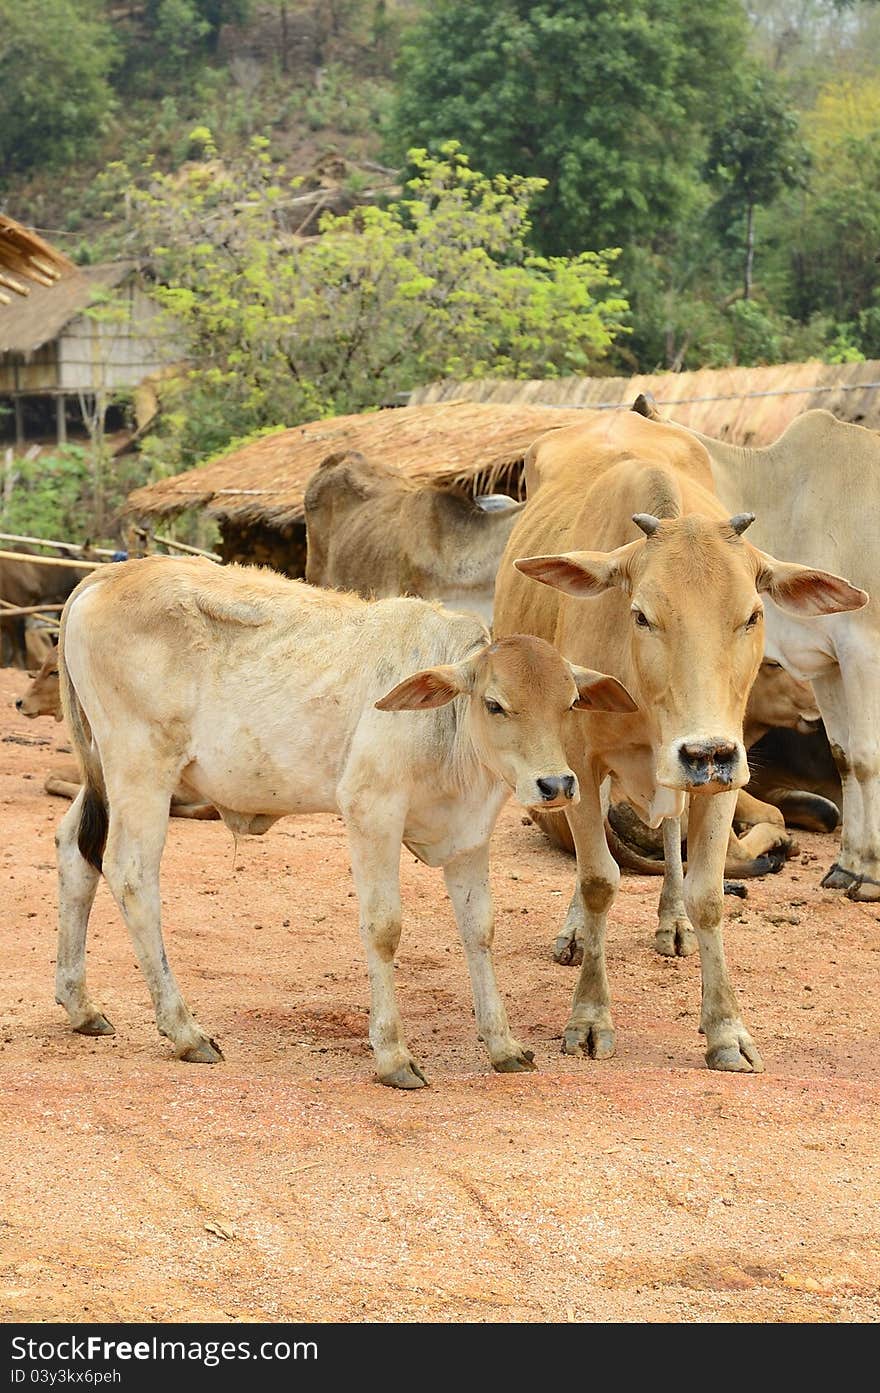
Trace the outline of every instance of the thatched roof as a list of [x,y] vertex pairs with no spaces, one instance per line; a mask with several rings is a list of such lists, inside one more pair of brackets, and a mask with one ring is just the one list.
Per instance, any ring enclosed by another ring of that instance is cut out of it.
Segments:
[[827,408],[841,419],[880,430],[880,361],[832,365],[810,362],[749,368],[742,367],[610,378],[565,377],[553,380],[522,381],[490,379],[474,382],[440,382],[414,391],[409,398],[410,405],[465,399],[472,402],[600,408],[629,408],[639,392],[652,393],[663,416],[708,435],[740,444],[766,445],[776,439],[795,416],[813,407]]
[[376,411],[316,421],[261,438],[209,464],[132,492],[127,501],[126,512],[143,519],[170,515],[191,507],[205,508],[210,516],[244,525],[259,523],[280,529],[303,520],[303,497],[307,481],[328,454],[347,449],[358,450],[368,458],[392,464],[415,480],[464,484],[474,492],[490,492],[510,484],[516,493],[524,453],[542,431],[580,421],[580,412],[521,404],[515,406],[455,402]]
[[35,233],[9,217],[0,214],[0,306],[13,303],[13,294],[23,297],[29,296],[33,285],[49,287],[63,277],[75,271],[74,264]]
[[125,261],[80,268],[68,262],[69,268],[56,280],[32,285],[24,296],[9,297],[9,302],[0,306],[0,353],[32,354],[44,344],[55,339],[68,323],[90,305],[96,291],[114,288],[131,273],[137,263]]

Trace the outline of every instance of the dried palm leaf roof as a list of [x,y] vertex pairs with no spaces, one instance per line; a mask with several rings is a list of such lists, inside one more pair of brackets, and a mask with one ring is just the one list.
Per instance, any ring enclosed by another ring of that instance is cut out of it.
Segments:
[[262,523],[280,530],[303,520],[303,496],[308,479],[329,454],[345,449],[358,450],[369,459],[392,464],[414,480],[466,486],[471,492],[518,491],[523,458],[532,441],[546,429],[572,424],[582,419],[581,413],[525,404],[504,405],[461,402],[388,409],[315,421],[263,437],[201,467],[137,490],[127,499],[126,512],[144,519],[169,515],[198,506],[217,519],[245,524]]
[[68,262],[69,269],[55,279],[33,284],[25,295],[10,296],[7,303],[0,303],[0,354],[12,353],[28,356],[45,344],[55,339],[68,323],[90,305],[96,291],[111,289],[127,277],[137,264],[132,260],[79,268]]
[[26,298],[34,285],[50,287],[64,276],[75,272],[76,268],[70,260],[35,233],[9,217],[0,214],[0,306],[12,303],[12,294]]
[[772,443],[799,413],[817,407],[829,410],[843,420],[880,430],[880,361],[829,365],[814,361],[805,363],[717,369],[608,378],[566,377],[553,380],[512,380],[490,379],[473,382],[441,382],[417,389],[409,397],[410,406],[458,399],[484,403],[529,404],[600,409],[628,408],[639,393],[652,393],[663,416],[708,435],[740,444],[763,445]]

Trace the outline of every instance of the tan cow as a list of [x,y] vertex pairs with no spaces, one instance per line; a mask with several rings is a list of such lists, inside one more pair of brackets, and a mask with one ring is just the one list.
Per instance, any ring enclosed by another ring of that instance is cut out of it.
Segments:
[[631,712],[635,704],[617,680],[571,665],[541,639],[517,636],[492,644],[481,621],[414,598],[376,601],[316,588],[265,571],[193,560],[148,559],[104,569],[78,587],[62,615],[61,676],[65,712],[87,783],[59,827],[58,842],[60,927],[56,989],[77,1031],[99,1035],[112,1030],[85,987],[85,932],[101,868],[122,911],[152,994],[158,1027],[185,1061],[214,1063],[221,1052],[190,1015],[165,958],[160,925],[159,866],[167,829],[169,796],[179,781],[216,806],[234,833],[260,835],[285,813],[341,812],[346,822],[372,991],[370,1035],[381,1082],[402,1088],[420,1087],[426,1079],[405,1043],[394,988],[394,957],[400,934],[399,865],[401,842],[427,865],[442,866],[471,973],[477,1028],[496,1071],[530,1069],[533,1056],[511,1035],[491,962],[493,919],[488,877],[488,844],[498,813],[512,790],[523,806],[565,807],[579,796],[563,751],[563,735],[585,708]]
[[509,500],[507,508],[483,508],[462,490],[413,481],[389,465],[369,462],[356,451],[330,455],[310,478],[304,497],[307,533],[306,580],[312,584],[349,590],[368,598],[413,595],[440,600],[451,607],[478,613],[487,623],[491,622],[494,585],[499,560],[522,505]]
[[[51,715],[57,722],[63,721],[57,649],[53,648],[37,673],[31,675],[31,682],[22,697],[15,701],[16,710],[30,719]],[[79,770],[76,764],[70,763],[51,770],[44,779],[44,789],[48,794],[74,800],[80,791],[81,785]],[[196,802],[177,789],[171,798],[170,811],[172,817],[193,820],[219,820],[219,814],[211,804]]]
[[584,412],[584,423],[539,438],[528,467],[539,483],[508,544],[496,587],[495,625],[499,636],[517,630],[541,636],[582,661],[612,672],[632,691],[640,710],[615,721],[594,713],[568,732],[567,756],[580,781],[581,802],[567,811],[577,852],[577,881],[562,938],[584,941],[583,962],[564,1039],[565,1051],[605,1057],[615,1049],[604,952],[606,916],[621,874],[605,840],[601,789],[610,776],[613,794],[632,803],[650,825],[663,824],[665,861],[681,866],[679,821],[689,796],[689,862],[686,882],[666,874],[658,934],[672,943],[697,930],[704,987],[701,1022],[709,1068],[738,1071],[761,1069],[760,1055],[743,1022],[725,964],[721,930],[724,862],[737,794],[750,777],[743,742],[743,713],[763,652],[763,594],[770,594],[780,608],[806,616],[862,607],[868,596],[834,575],[774,560],[742,539],[751,515],[728,517],[714,493],[706,452],[686,431],[628,413]]

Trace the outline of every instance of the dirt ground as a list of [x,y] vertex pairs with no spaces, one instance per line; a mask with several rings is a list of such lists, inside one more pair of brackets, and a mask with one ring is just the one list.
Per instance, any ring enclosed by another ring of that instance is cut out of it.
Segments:
[[768,1066],[763,1077],[712,1074],[705,1068],[698,1029],[699,962],[661,959],[651,949],[658,881],[626,877],[613,913],[609,965],[618,1034],[618,1056],[602,1064],[559,1055],[575,970],[554,965],[548,950],[570,894],[572,866],[508,805],[494,837],[497,968],[515,1033],[536,1051],[537,1074],[494,1076],[475,1037],[466,971],[441,876],[402,856],[405,926],[397,982],[411,1045],[434,1086],[404,1095],[374,1082],[367,1033],[368,990],[342,823],[334,817],[291,818],[237,848],[222,824],[173,821],[163,868],[166,947],[192,1009],[223,1045],[227,1063],[213,1068],[177,1063],[155,1029],[148,995],[119,915],[102,884],[93,914],[88,963],[93,993],[118,1030],[98,1041],[71,1033],[52,993],[55,935],[54,825],[66,805],[42,793],[42,780],[65,736],[51,721],[26,722],[9,705],[26,677],[0,670],[0,1168],[0,1318],[6,1320],[635,1321],[864,1321],[880,1319],[880,1170],[878,1166],[880,911],[817,888],[835,850],[834,838],[800,835],[801,857],[727,906],[727,952],[745,1015]]

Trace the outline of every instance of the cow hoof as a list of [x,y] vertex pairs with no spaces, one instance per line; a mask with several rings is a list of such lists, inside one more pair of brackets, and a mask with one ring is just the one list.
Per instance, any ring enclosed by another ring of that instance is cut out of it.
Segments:
[[855,877],[845,892],[848,899],[858,902],[877,902],[880,898],[880,883],[868,877]]
[[845,890],[852,886],[857,879],[855,875],[834,862],[820,882],[821,888],[836,890]]
[[500,1073],[511,1073],[535,1071],[537,1067],[534,1062],[534,1052],[526,1049],[521,1049],[516,1053],[491,1063],[493,1070]]
[[583,948],[582,943],[578,941],[574,933],[563,930],[556,939],[553,946],[552,955],[555,961],[562,965],[580,966],[583,956]]
[[692,927],[687,919],[677,918],[670,924],[662,925],[655,931],[654,946],[657,953],[669,957],[686,957],[694,953],[698,947],[698,941]]
[[612,1057],[615,1051],[615,1034],[613,1029],[591,1025],[569,1025],[564,1032],[561,1050],[562,1053],[574,1056],[579,1054],[599,1060]]
[[381,1084],[390,1087],[407,1090],[418,1089],[429,1086],[428,1080],[414,1060],[410,1060],[388,1074],[378,1076]]
[[764,1069],[760,1054],[750,1039],[744,1035],[737,1044],[728,1044],[712,1047],[706,1053],[707,1066],[713,1070],[732,1072],[745,1072],[762,1073]]
[[98,1012],[73,1029],[78,1033],[92,1037],[116,1035],[115,1029],[102,1013]]
[[200,1064],[215,1064],[223,1061],[224,1057],[222,1051],[216,1041],[207,1039],[189,1048],[179,1057],[185,1062]]
[[737,880],[723,879],[723,893],[726,895],[732,895],[743,899],[748,897],[748,890],[746,886]]

